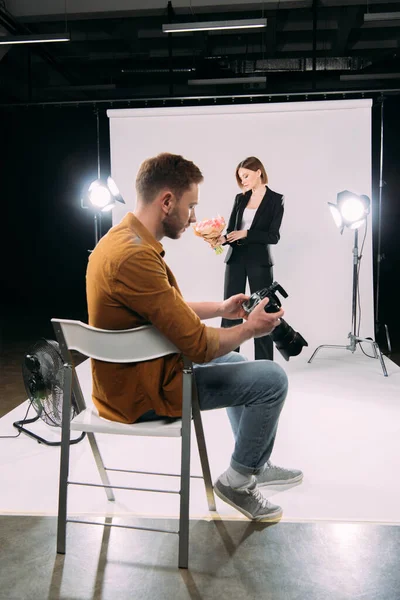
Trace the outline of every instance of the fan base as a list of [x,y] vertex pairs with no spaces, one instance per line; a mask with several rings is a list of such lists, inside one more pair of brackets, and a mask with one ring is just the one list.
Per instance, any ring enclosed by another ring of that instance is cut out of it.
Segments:
[[[23,425],[35,422],[41,417],[37,416],[30,419],[25,419],[18,421],[14,422],[13,425],[19,432],[22,432],[30,437],[36,439],[38,443],[42,443],[49,446],[61,446],[61,441],[57,442],[51,442],[34,433],[28,429],[26,429]],[[80,442],[85,436],[85,431],[79,437],[74,439],[70,440],[70,445],[75,444]]]

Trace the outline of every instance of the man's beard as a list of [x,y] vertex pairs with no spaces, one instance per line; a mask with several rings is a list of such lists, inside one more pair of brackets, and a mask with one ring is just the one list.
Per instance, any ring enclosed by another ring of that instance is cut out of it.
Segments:
[[179,225],[178,221],[173,211],[171,211],[171,214],[167,216],[163,222],[164,236],[173,239],[178,239],[182,231],[183,227]]

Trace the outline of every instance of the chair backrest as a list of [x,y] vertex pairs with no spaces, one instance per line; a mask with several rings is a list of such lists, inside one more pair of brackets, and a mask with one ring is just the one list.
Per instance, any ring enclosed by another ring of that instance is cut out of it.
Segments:
[[126,363],[145,361],[180,352],[173,344],[151,325],[142,326],[134,329],[122,330],[107,330],[95,328],[80,321],[59,319],[51,319],[62,353],[66,350],[76,350],[89,357],[107,362]]

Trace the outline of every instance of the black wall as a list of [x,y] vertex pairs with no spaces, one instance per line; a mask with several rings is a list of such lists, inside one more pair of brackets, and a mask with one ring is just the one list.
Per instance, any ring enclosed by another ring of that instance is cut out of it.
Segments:
[[[381,254],[379,286],[378,321],[376,328],[376,338],[384,350],[386,342],[383,325],[387,324],[394,349],[400,352],[400,316],[399,312],[400,300],[400,142],[400,97],[392,96],[384,100],[383,186],[382,191],[381,218]],[[377,280],[378,220],[380,138],[381,136],[380,124],[381,108],[379,102],[373,107],[373,190],[374,218],[373,228],[374,238],[374,268],[375,284]]]
[[[89,250],[95,245],[93,214],[81,208],[80,197],[85,183],[97,177],[97,135],[96,118],[93,110],[78,108],[70,109],[13,109],[0,113],[1,133],[0,168],[3,224],[1,277],[3,291],[1,300],[3,320],[16,315],[43,321],[53,316],[86,319],[85,273]],[[101,158],[102,172],[109,174],[109,138],[107,118],[103,111],[100,122]],[[107,214],[103,219],[104,231],[111,225],[111,217]]]

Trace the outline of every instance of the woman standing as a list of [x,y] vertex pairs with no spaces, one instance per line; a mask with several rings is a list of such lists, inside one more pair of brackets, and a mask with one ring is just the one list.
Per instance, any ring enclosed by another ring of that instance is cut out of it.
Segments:
[[[273,191],[267,186],[268,180],[267,174],[263,165],[257,157],[248,157],[239,164],[236,169],[236,180],[242,192],[236,196],[228,224],[226,234],[220,238],[220,243],[228,243],[229,247],[225,260],[226,265],[224,291],[224,299],[236,294],[245,292],[247,278],[251,293],[268,286],[273,282],[272,259],[270,249],[270,244],[277,244],[280,238],[279,232],[284,212],[284,196]],[[273,360],[273,343],[271,337],[268,335],[261,338],[255,339],[255,360],[266,359]],[[222,319],[222,327],[233,327],[242,321]]]

